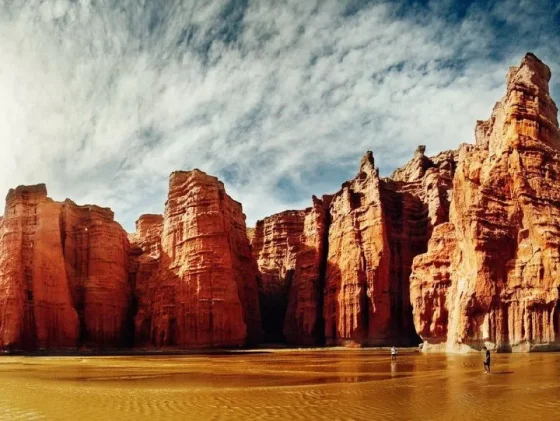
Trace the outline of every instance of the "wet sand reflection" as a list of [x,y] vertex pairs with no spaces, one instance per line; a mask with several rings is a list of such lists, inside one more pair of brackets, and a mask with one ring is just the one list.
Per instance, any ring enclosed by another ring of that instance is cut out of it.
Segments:
[[79,420],[116,419],[122,420],[247,419],[391,419],[470,420],[495,418],[515,420],[530,419],[537,415],[543,419],[555,419],[560,409],[560,354],[498,354],[493,356],[492,374],[488,375],[483,372],[481,355],[425,355],[414,352],[401,352],[396,361],[391,361],[388,352],[368,350],[309,350],[262,353],[174,356],[64,357],[0,357],[0,419],[34,419]]

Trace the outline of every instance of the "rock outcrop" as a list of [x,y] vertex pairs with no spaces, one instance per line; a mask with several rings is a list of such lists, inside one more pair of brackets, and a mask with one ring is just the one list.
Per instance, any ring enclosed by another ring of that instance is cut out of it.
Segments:
[[259,297],[263,327],[266,342],[282,342],[284,321],[288,304],[288,299],[294,272],[296,268],[296,257],[300,251],[302,241],[301,237],[304,227],[305,211],[286,211],[271,216],[257,222],[252,234],[252,252],[259,268],[258,287]]
[[250,346],[264,341],[280,341],[295,345],[412,345],[424,340],[423,349],[456,352],[479,350],[483,346],[502,351],[560,350],[560,135],[556,106],[549,94],[550,69],[529,52],[518,66],[509,70],[505,97],[495,105],[490,120],[476,122],[476,142],[428,158],[420,145],[410,161],[387,178],[380,177],[371,152],[366,153],[355,178],[343,184],[340,192],[313,199],[311,208],[275,214],[247,230],[241,205],[228,196],[221,181],[198,170],[171,173],[164,215],[141,215],[136,224],[136,232],[128,236],[107,208],[50,200],[44,185],[20,186],[8,192],[4,216],[0,218],[0,349],[17,350],[136,347],[141,348],[194,348]]
[[128,237],[131,244],[130,265],[131,282],[134,288],[133,303],[131,311],[134,316],[134,346],[150,346],[152,342],[151,321],[151,314],[153,306],[153,298],[156,294],[159,285],[155,276],[158,272],[161,256],[161,239],[163,228],[163,215],[144,214],[136,222],[136,232]]
[[129,244],[125,230],[115,221],[113,212],[109,209],[91,205],[79,206],[67,199],[62,205],[60,225],[63,252],[66,263],[66,273],[74,305],[80,320],[80,344],[90,347],[121,347],[126,345],[125,336],[130,324],[129,311],[131,296],[131,287],[129,283],[128,267]]
[[441,349],[454,352],[480,349],[483,345],[500,350],[526,351],[536,349],[560,348],[560,308],[559,303],[560,271],[560,135],[557,118],[557,108],[549,94],[550,69],[532,54],[527,54],[519,67],[511,68],[507,78],[507,95],[495,106],[490,120],[476,123],[476,145],[463,145],[459,152],[459,162],[454,179],[449,221],[438,226],[431,238],[427,254],[415,258],[411,284],[411,292],[416,326],[425,343],[424,349]]
[[325,279],[324,312],[326,344],[330,345],[347,344],[379,344],[386,338],[391,317],[390,282],[390,253],[387,234],[387,216],[384,211],[382,201],[382,181],[374,165],[373,156],[369,151],[361,161],[360,170],[356,178],[344,184],[342,190],[333,196],[330,208],[330,220],[328,240],[327,265]]
[[48,199],[45,185],[21,186],[8,192],[1,228],[0,241],[0,282],[2,294],[0,294],[0,343],[3,349],[32,349],[38,347],[72,347],[76,345],[79,331],[78,318],[73,305],[67,280],[61,240],[59,219],[61,211],[61,206]]
[[288,296],[288,305],[286,310],[283,328],[283,333],[288,344],[297,345],[321,345],[325,343],[323,310],[324,300],[324,281],[326,273],[328,238],[330,196],[324,196],[321,200],[313,196],[313,206],[305,210],[303,226],[295,262],[295,266]]
[[[253,231],[253,251],[261,273],[261,294],[266,286],[270,296],[284,304],[284,297],[289,296],[283,332],[288,343],[300,345],[362,345],[413,344],[418,340],[414,330],[409,292],[409,279],[413,257],[427,250],[427,243],[433,227],[446,221],[449,213],[449,198],[457,154],[448,151],[430,159],[424,155],[424,147],[419,147],[413,159],[391,179],[380,178],[370,151],[362,160],[359,173],[356,178],[344,184],[341,191],[322,200],[313,197],[313,207],[298,212],[292,211],[275,215],[260,222]],[[263,320],[273,305],[263,301]]]
[[[412,320],[409,296],[409,278],[412,258],[425,251],[431,227],[438,222],[439,207],[445,206],[441,199],[440,167],[429,158],[424,156],[424,148],[420,147],[411,162],[396,174],[395,180],[380,178],[370,151],[362,160],[359,173],[355,179],[343,185],[342,190],[333,196],[330,206],[324,308],[326,344],[370,345],[411,344],[417,341]],[[430,220],[429,200],[434,200],[434,218]]]
[[112,211],[92,206],[78,206],[69,201],[58,203],[48,199],[45,185],[21,186],[9,192],[6,201],[5,213],[0,230],[0,282],[3,292],[0,296],[0,344],[3,349],[29,349],[46,348],[50,349],[73,348],[80,345],[106,347],[121,345],[127,321],[130,294],[127,269],[128,243],[124,230],[113,221]]
[[163,218],[153,216],[141,218],[137,224],[137,231],[133,238],[133,244],[142,252],[133,260],[137,271],[135,280],[138,309],[135,322],[138,344],[160,347],[169,346],[190,348],[239,346],[258,341],[261,330],[257,291],[257,267],[252,257],[246,231],[245,220],[240,204],[232,200],[225,192],[223,184],[216,179],[198,170],[186,172],[175,172],[170,176],[168,200]]
[[59,203],[48,198],[45,185],[21,186],[9,192],[4,216],[0,221],[0,348],[16,350],[95,348],[117,348],[130,346],[195,348],[250,345],[261,341],[261,326],[257,287],[257,266],[252,256],[241,206],[227,195],[221,182],[195,169],[194,171],[172,173],[165,215],[144,215],[138,219],[136,233],[128,237],[122,227],[113,220],[113,212],[109,209],[91,205],[79,206],[69,200]]

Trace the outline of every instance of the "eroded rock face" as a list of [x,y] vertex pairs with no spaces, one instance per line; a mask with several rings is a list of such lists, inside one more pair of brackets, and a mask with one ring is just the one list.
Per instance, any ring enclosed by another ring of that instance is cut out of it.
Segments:
[[137,231],[129,237],[114,220],[112,210],[91,205],[79,206],[69,200],[59,204],[49,199],[44,185],[19,187],[8,194],[5,215],[0,221],[0,312],[0,347],[7,349],[53,349],[82,347],[97,348],[171,346],[189,348],[252,345],[262,340],[257,288],[257,266],[252,256],[241,206],[227,195],[222,184],[215,178],[195,170],[173,173],[170,180],[170,192],[165,215],[143,215],[137,222]]
[[[203,347],[241,346],[260,337],[260,320],[256,282],[257,274],[246,232],[245,219],[240,204],[234,201],[226,194],[222,182],[198,170],[186,172],[176,172],[171,175],[168,200],[163,218],[139,219],[135,236],[135,244],[142,249],[136,280],[138,307],[136,318],[137,341],[154,346]],[[160,245],[156,239],[161,236]]]
[[329,210],[328,253],[326,268],[324,310],[326,344],[365,345],[413,344],[417,340],[412,322],[408,280],[413,257],[425,251],[431,225],[428,206],[422,199],[429,197],[432,188],[425,185],[427,171],[436,166],[431,159],[424,156],[424,148],[420,147],[411,162],[395,176],[396,180],[380,178],[370,151],[362,160],[359,173],[355,179],[343,185],[343,189],[333,196]]
[[410,282],[412,303],[414,308],[414,321],[417,332],[425,341],[428,337],[432,344],[446,343],[450,304],[455,299],[451,297],[453,290],[449,288],[452,284],[451,275],[451,260],[457,253],[457,244],[453,224],[443,223],[435,228],[428,245],[429,252],[421,255],[414,259],[413,271]]
[[[411,345],[419,341],[414,328],[409,291],[409,280],[413,258],[427,250],[427,244],[434,227],[448,220],[450,194],[457,157],[455,152],[444,152],[431,159],[424,155],[425,148],[420,146],[412,160],[388,179],[380,178],[370,151],[362,160],[360,170],[356,178],[344,184],[341,191],[322,200],[313,197],[313,207],[299,212],[290,211],[273,216],[259,223],[252,233],[254,254],[258,262],[264,284],[274,297],[289,297],[283,331],[287,343],[299,345],[387,345],[392,344]],[[263,314],[273,307],[268,303],[263,303]]]
[[[389,179],[385,179],[388,187],[403,196],[410,196],[414,199],[419,199],[425,207],[408,218],[400,217],[404,221],[411,219],[420,219],[427,216],[429,220],[429,233],[436,226],[449,220],[449,210],[453,179],[458,159],[458,151],[449,151],[441,152],[437,156],[429,158],[425,156],[425,146],[421,145],[417,149],[412,160],[403,167],[395,171]],[[427,215],[421,215],[427,209]]]
[[519,351],[558,348],[560,344],[559,271],[560,229],[558,223],[560,215],[560,136],[557,119],[557,109],[549,94],[548,85],[550,74],[548,67],[532,54],[527,54],[519,67],[512,68],[508,74],[506,95],[495,107],[490,120],[478,123],[476,129],[477,145],[463,145],[459,152],[459,163],[454,179],[449,223],[439,226],[431,239],[428,253],[415,259],[411,284],[411,292],[416,326],[425,342],[425,349],[444,349],[448,351],[468,351],[485,345],[490,348]]
[[65,263],[63,258],[59,222],[61,207],[47,198],[47,192],[44,184],[34,186],[21,186],[8,193],[0,238],[0,280],[2,292],[0,296],[0,311],[2,315],[0,327],[0,338],[2,347],[10,349],[33,349],[37,347],[53,347],[62,348],[76,346],[78,338],[78,319],[73,307],[65,271]]
[[129,243],[126,232],[114,219],[113,212],[109,209],[91,205],[79,206],[67,199],[62,205],[61,232],[67,276],[74,305],[80,319],[80,343],[92,347],[120,347],[126,345],[125,337],[130,321],[129,310],[132,290],[129,283],[128,268]]
[[130,294],[127,271],[128,243],[123,229],[113,221],[113,215],[110,210],[91,206],[78,206],[69,201],[58,203],[48,199],[45,185],[21,186],[7,194],[5,214],[1,225],[0,248],[0,280],[3,292],[0,296],[0,309],[3,315],[0,326],[0,336],[1,346],[8,349],[71,348],[81,345],[100,347],[121,345],[128,314]]
[[247,336],[245,344],[249,346],[257,344],[263,340],[263,334],[261,313],[259,303],[258,288],[257,284],[258,276],[258,268],[252,254],[252,250],[248,238],[245,216],[242,210],[242,205],[225,194],[222,183],[220,183],[221,188],[224,192],[225,196],[225,222],[226,230],[229,234],[228,240],[231,254],[235,281],[237,285],[239,296],[243,310],[243,315],[245,323],[247,327]]
[[386,229],[390,254],[390,291],[392,318],[389,328],[388,342],[410,345],[418,342],[411,314],[412,310],[409,291],[410,287],[409,280],[414,257],[425,252],[433,230],[441,224],[447,222],[449,217],[449,201],[451,194],[453,178],[456,166],[457,154],[452,151],[443,152],[434,157],[429,158],[424,155],[425,147],[419,146],[412,160],[401,169],[395,172],[392,179],[383,179],[381,194],[382,202],[387,221]]
[[258,221],[252,235],[252,248],[253,256],[257,263],[259,271],[258,288],[263,327],[266,342],[283,342],[283,328],[293,276],[296,268],[296,257],[301,248],[304,225],[305,211],[286,211]]
[[154,278],[159,269],[161,254],[161,239],[163,228],[163,215],[144,214],[136,222],[136,232],[128,237],[131,243],[130,266],[130,277],[134,286],[133,307],[130,311],[135,314],[134,323],[134,346],[149,346],[153,339],[151,335],[151,320],[153,301],[158,285],[157,278]]
[[297,345],[319,345],[325,343],[323,314],[324,292],[324,280],[326,275],[329,219],[329,207],[331,200],[331,196],[323,196],[322,200],[313,196],[313,206],[304,211],[303,229],[299,240],[298,251],[295,258],[295,265],[288,296],[288,302],[283,327],[283,332],[287,343]]
[[79,206],[69,200],[59,203],[49,199],[44,185],[18,187],[8,193],[4,217],[0,217],[0,349],[54,349],[83,347],[161,347],[196,348],[252,345],[262,341],[263,325],[267,339],[297,345],[413,345],[420,334],[425,350],[466,351],[487,347],[509,351],[560,348],[560,139],[556,106],[549,95],[550,70],[532,54],[528,54],[519,66],[509,69],[506,96],[495,106],[490,119],[476,124],[476,142],[428,158],[420,145],[411,160],[389,178],[380,178],[370,151],[361,161],[359,173],[332,196],[314,197],[311,208],[272,215],[247,231],[241,205],[227,196],[222,182],[198,170],[173,173],[164,215],[142,215],[137,222],[136,232],[129,237],[114,220],[111,210],[91,205]]
[[381,181],[377,170],[374,166],[373,155],[369,152],[362,160],[359,173],[355,179],[343,185],[343,189],[332,197],[330,209],[330,223],[328,237],[328,252],[325,282],[324,311],[326,343],[330,345],[375,343],[384,340],[391,317],[391,308],[389,296],[390,254],[386,229],[387,219],[383,208],[381,194]]

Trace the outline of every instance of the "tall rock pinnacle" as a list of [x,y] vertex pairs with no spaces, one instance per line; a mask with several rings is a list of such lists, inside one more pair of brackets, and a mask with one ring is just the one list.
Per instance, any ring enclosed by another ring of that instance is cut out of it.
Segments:
[[495,106],[490,119],[486,121],[479,121],[475,130],[478,145],[488,148],[491,155],[499,155],[511,147],[516,148],[524,144],[528,146],[535,142],[543,142],[554,149],[560,149],[560,133],[558,127],[557,114],[558,110],[549,93],[549,83],[551,76],[549,67],[529,52],[523,59],[519,67],[511,67],[508,73],[506,95]]
[[411,280],[411,293],[416,328],[429,348],[464,351],[486,346],[503,350],[560,349],[560,303],[559,299],[560,277],[560,140],[556,106],[549,94],[550,69],[530,52],[523,59],[520,66],[511,68],[507,78],[508,83],[506,95],[494,108],[491,118],[476,125],[476,146],[465,145],[461,148],[458,166],[454,177],[449,222],[436,226],[426,253],[415,258]]

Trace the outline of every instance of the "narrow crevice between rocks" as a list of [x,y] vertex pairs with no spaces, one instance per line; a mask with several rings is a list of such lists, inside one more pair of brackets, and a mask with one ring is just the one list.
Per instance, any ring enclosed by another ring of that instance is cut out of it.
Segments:
[[316,329],[316,341],[318,345],[326,345],[324,310],[325,282],[328,263],[329,245],[329,233],[331,224],[330,203],[330,197],[323,196],[323,207],[325,228],[323,233],[322,244],[321,248],[322,252],[321,260],[319,269],[318,292],[318,297]]

